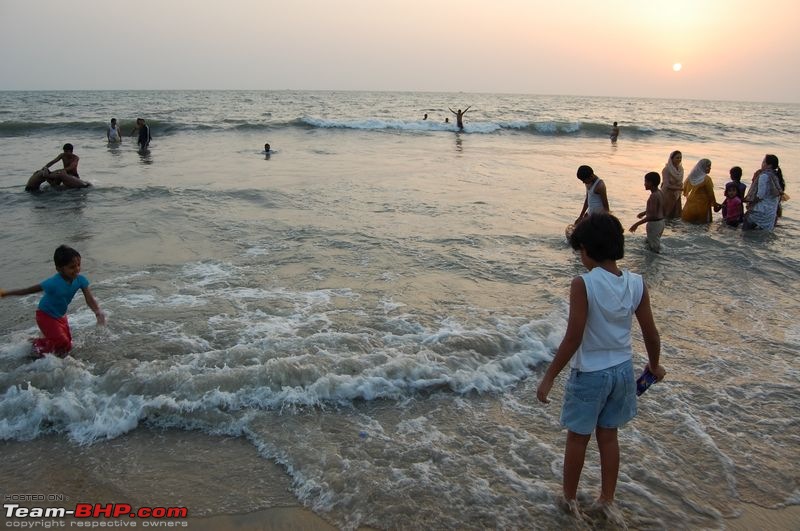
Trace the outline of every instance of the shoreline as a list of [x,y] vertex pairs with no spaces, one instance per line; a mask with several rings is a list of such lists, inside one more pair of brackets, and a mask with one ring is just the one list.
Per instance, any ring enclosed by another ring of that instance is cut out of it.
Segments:
[[[296,500],[289,491],[291,480],[282,468],[259,455],[251,444],[243,438],[217,437],[202,433],[174,430],[162,431],[140,428],[122,436],[87,447],[75,445],[62,437],[51,435],[28,442],[7,441],[0,443],[4,457],[0,462],[0,476],[15,479],[2,495],[29,493],[62,493],[66,500],[51,504],[69,509],[76,503],[129,503],[134,506],[187,506],[190,514],[189,519],[172,522],[188,524],[184,528],[199,531],[278,531],[282,530],[331,531],[339,528]],[[749,531],[753,529],[800,530],[800,504],[778,508],[767,508],[744,502],[737,502],[740,516],[724,519],[724,530]],[[111,477],[106,473],[110,464],[122,460],[146,459],[156,451],[162,457],[155,468],[129,467],[130,473]],[[234,499],[255,497],[271,500],[274,505],[254,510],[241,507],[237,512]],[[190,473],[171,478],[188,461],[201,471],[199,475]],[[192,489],[195,482],[213,484],[215,488],[208,492]],[[173,449],[179,465],[163,455]],[[177,497],[162,494],[177,488]],[[206,513],[201,516],[191,516],[192,510]],[[263,493],[263,485],[269,485],[271,492]],[[372,527],[358,526],[360,530],[369,531]],[[227,457],[223,460],[218,459],[222,452]],[[232,467],[230,461],[240,464]]]

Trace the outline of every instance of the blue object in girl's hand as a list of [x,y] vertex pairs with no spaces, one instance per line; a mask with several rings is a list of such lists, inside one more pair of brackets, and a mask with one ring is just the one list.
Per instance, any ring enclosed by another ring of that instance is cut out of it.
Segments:
[[642,395],[657,379],[655,375],[646,367],[636,382],[637,384],[637,396]]

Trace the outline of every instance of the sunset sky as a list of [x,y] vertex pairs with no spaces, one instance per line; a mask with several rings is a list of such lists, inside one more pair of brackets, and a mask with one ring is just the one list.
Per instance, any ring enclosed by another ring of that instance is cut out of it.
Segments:
[[456,0],[193,0],[138,0],[124,3],[111,0],[0,0],[0,90],[63,89],[311,89],[493,92],[800,102],[800,1],[796,0]]

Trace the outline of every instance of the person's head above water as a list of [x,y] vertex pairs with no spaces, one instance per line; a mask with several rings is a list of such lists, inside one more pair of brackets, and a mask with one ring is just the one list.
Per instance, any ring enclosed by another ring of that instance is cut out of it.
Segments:
[[581,165],[578,169],[576,174],[578,179],[584,182],[588,181],[594,175],[593,170],[590,166],[586,165]]

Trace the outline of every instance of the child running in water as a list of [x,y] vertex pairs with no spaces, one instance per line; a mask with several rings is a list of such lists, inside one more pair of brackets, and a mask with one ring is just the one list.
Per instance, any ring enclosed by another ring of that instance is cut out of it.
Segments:
[[88,279],[81,274],[81,256],[76,250],[61,244],[54,253],[54,261],[57,273],[39,284],[23,289],[4,291],[0,289],[0,298],[8,296],[21,296],[44,291],[36,312],[36,321],[44,337],[33,340],[33,352],[36,357],[42,357],[47,353],[53,353],[61,357],[67,356],[72,347],[72,335],[66,315],[68,306],[78,290],[82,291],[87,304],[95,313],[98,325],[105,325],[105,317],[90,289]]
[[633,314],[639,323],[648,357],[648,368],[660,382],[667,372],[660,364],[660,340],[651,309],[648,291],[641,276],[619,268],[616,262],[624,256],[624,230],[618,219],[610,213],[590,214],[577,225],[570,238],[571,247],[580,252],[581,260],[588,272],[574,278],[571,283],[569,316],[565,335],[537,390],[537,399],[545,404],[558,373],[571,361],[571,369],[561,413],[561,423],[568,429],[563,470],[563,494],[567,507],[576,517],[581,518],[577,502],[577,491],[588,444],[594,430],[599,448],[601,469],[601,490],[595,508],[614,518],[613,505],[620,461],[617,430],[635,416],[637,411],[636,384],[632,360],[631,326]]

